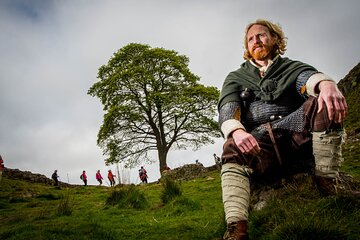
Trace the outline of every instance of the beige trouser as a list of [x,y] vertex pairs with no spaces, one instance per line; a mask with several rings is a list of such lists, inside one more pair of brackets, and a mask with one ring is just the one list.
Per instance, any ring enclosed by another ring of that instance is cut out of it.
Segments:
[[241,220],[248,220],[248,212],[250,201],[250,191],[249,174],[251,170],[245,166],[241,166],[236,163],[227,163],[222,166],[221,176],[222,182],[222,192],[225,214],[225,218],[227,223],[237,222]]
[[315,175],[327,178],[337,178],[339,175],[339,169],[340,165],[343,160],[341,151],[341,147],[345,134],[343,130],[338,131],[324,132],[313,132],[313,152],[315,159]]

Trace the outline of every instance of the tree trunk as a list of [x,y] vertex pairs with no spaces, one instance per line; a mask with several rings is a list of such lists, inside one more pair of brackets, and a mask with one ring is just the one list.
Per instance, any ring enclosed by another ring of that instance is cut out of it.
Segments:
[[158,150],[159,166],[160,174],[162,175],[163,170],[164,170],[167,165],[167,156],[168,150],[166,149],[161,148],[159,149]]

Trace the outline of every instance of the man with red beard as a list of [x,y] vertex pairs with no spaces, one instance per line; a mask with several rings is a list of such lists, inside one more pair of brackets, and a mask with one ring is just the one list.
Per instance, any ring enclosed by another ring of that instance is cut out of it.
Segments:
[[341,146],[343,135],[342,122],[346,116],[347,105],[344,97],[337,87],[336,82],[310,65],[281,56],[286,52],[286,39],[280,26],[266,20],[258,20],[245,27],[245,51],[244,56],[245,62],[235,71],[229,73],[224,82],[218,106],[219,114],[219,123],[223,135],[226,140],[223,147],[221,172],[223,199],[227,229],[224,238],[237,240],[248,239],[247,226],[248,211],[250,198],[250,182],[271,183],[298,173],[308,173],[312,175],[315,183],[322,194],[333,194],[338,190],[339,167],[341,160]]

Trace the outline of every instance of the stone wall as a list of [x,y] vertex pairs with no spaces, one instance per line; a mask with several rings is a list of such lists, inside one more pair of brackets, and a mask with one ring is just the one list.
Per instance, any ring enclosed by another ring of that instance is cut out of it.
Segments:
[[170,170],[164,171],[163,173],[163,177],[169,177],[174,180],[190,180],[196,178],[202,177],[209,171],[217,169],[217,167],[216,166],[212,166],[207,168],[203,166],[195,164],[186,164],[184,166]]
[[[44,175],[30,172],[31,171],[22,171],[18,169],[15,169],[5,168],[3,172],[3,177],[6,177],[10,179],[19,179],[27,181],[33,183],[40,183],[48,185],[54,185],[54,181]],[[72,185],[62,182],[59,181],[60,186],[70,186]]]

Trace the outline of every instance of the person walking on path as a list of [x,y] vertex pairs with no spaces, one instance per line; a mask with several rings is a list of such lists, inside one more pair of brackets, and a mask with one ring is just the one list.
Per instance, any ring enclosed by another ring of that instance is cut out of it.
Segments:
[[216,153],[213,154],[213,155],[216,167],[218,168],[216,169],[221,169],[221,158],[220,157],[216,155]]
[[2,171],[3,173],[5,166],[4,168],[4,163],[2,158],[0,154],[0,182],[2,177]]
[[203,167],[203,165],[197,158],[195,161],[195,164]]
[[57,173],[57,170],[55,170],[52,175],[52,179],[54,180],[54,186],[59,186],[59,182],[58,179],[59,177]]
[[111,186],[115,186],[115,174],[114,176],[111,170],[108,170],[108,178],[110,182],[110,186],[113,187]]
[[102,182],[103,178],[100,172],[100,170],[98,170],[96,174],[96,179],[99,183],[99,186],[102,186]]
[[84,169],[83,172],[80,176],[80,179],[84,182],[84,186],[87,186],[87,177],[86,172]]
[[147,182],[148,175],[147,177],[147,172],[143,166],[141,166],[141,168],[139,170],[139,176],[142,182],[143,183],[147,183],[148,181]]

